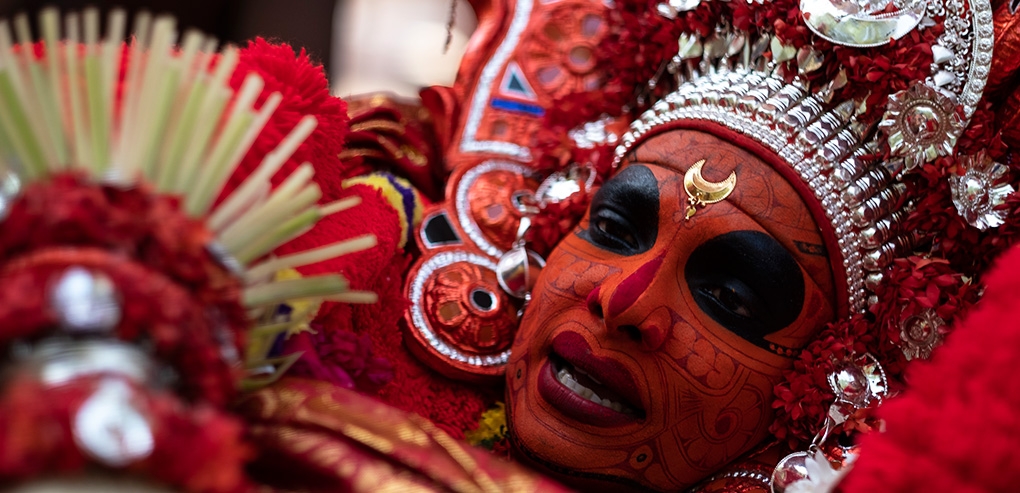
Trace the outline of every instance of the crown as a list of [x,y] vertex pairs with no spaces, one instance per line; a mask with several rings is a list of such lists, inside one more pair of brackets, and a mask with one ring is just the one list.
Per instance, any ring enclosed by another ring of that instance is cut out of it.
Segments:
[[[888,44],[937,18],[942,20],[943,32],[932,49],[933,57],[928,77],[892,94],[843,97],[847,79],[845,68],[835,63],[826,67],[833,77],[817,77],[826,57],[812,45],[788,46],[777,35],[733,28],[725,19],[708,35],[685,31],[678,39],[678,53],[666,66],[677,87],[634,121],[616,149],[614,166],[618,166],[631,150],[649,136],[687,122],[709,122],[749,138],[775,155],[792,171],[820,207],[816,219],[838,258],[832,258],[834,272],[844,272],[846,283],[844,301],[851,312],[861,312],[869,303],[869,292],[882,282],[884,270],[895,259],[925,240],[922,234],[899,227],[915,203],[902,178],[920,165],[950,153],[976,107],[989,72],[993,37],[991,6],[987,0],[971,1],[968,9],[957,0],[897,2],[898,14],[887,12],[888,3],[837,3],[824,0],[803,0],[800,8],[806,24],[817,34],[832,44],[854,48],[873,48]],[[701,1],[660,3],[658,13],[671,19],[700,5]],[[877,95],[880,102],[877,108],[868,108]],[[890,25],[888,20],[897,14],[898,24]],[[650,89],[663,81],[652,80]]]

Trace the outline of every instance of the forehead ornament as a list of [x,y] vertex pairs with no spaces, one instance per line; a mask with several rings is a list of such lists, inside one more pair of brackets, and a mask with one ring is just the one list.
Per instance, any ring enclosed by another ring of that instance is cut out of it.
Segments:
[[706,160],[702,159],[689,168],[686,172],[684,178],[684,187],[688,195],[688,206],[685,219],[689,220],[696,214],[697,208],[716,203],[726,199],[736,187],[736,175],[733,171],[724,181],[713,183],[704,179],[701,172]]

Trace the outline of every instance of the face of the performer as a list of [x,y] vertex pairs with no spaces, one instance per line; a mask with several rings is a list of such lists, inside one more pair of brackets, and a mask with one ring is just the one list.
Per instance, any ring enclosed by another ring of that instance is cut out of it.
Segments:
[[[600,188],[579,227],[550,255],[514,344],[507,375],[511,430],[516,448],[528,459],[580,481],[594,480],[662,490],[688,488],[750,450],[765,438],[771,419],[772,389],[793,359],[780,353],[795,354],[834,316],[832,274],[818,228],[797,192],[762,159],[712,135],[690,130],[677,130],[654,137],[635,150],[619,173]],[[701,208],[687,221],[684,171],[704,158],[703,177],[716,183],[736,171],[736,187],[727,200]]]

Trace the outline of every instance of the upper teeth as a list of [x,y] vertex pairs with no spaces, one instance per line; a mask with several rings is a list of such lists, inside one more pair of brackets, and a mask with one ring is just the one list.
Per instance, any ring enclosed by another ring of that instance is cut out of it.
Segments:
[[[576,394],[590,401],[618,412],[630,414],[634,411],[627,406],[619,402],[614,402],[607,398],[605,399],[601,398],[591,389],[586,387],[579,383],[571,372],[564,367],[557,372],[557,380]],[[575,371],[586,375],[597,383],[602,384],[581,370],[575,368]]]

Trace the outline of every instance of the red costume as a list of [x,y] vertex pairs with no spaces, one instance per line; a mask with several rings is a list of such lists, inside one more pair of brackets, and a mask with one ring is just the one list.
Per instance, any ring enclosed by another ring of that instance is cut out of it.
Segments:
[[[325,78],[303,53],[257,40],[239,53],[215,56],[190,37],[174,52],[173,28],[161,21],[117,62],[115,42],[91,39],[96,20],[87,15],[80,71],[70,50],[28,49],[11,50],[0,73],[2,163],[27,183],[6,182],[0,318],[16,375],[3,389],[0,470],[5,480],[21,480],[48,471],[77,472],[89,464],[196,491],[236,491],[259,483],[283,490],[439,489],[549,491],[557,485],[459,440],[505,451],[556,479],[583,488],[725,491],[822,491],[855,466],[844,487],[862,490],[974,484],[961,470],[998,470],[992,489],[1012,483],[1009,443],[986,441],[989,462],[950,423],[1008,427],[1013,419],[987,370],[1016,351],[994,327],[1009,314],[1007,273],[989,277],[988,294],[966,322],[961,315],[981,298],[986,267],[1016,236],[1015,205],[1017,21],[1010,4],[975,1],[827,2],[499,0],[473,3],[480,23],[453,88],[426,88],[420,106],[373,95],[347,103],[328,96]],[[1002,347],[982,352],[965,336],[1001,338]],[[976,413],[963,407],[971,391],[985,407]],[[24,433],[56,424],[54,434]]]

